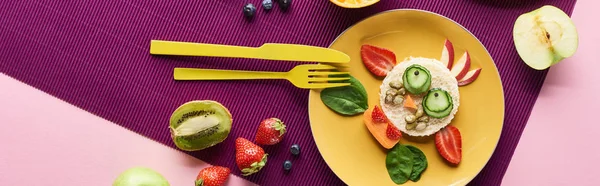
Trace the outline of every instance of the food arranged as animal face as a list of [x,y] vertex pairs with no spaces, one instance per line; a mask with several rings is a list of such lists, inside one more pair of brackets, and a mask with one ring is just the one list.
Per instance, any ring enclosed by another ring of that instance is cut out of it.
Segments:
[[396,56],[391,50],[373,45],[362,45],[361,52],[363,62],[368,71],[376,78],[384,77],[380,85],[378,105],[369,106],[363,115],[363,120],[368,130],[382,147],[388,150],[386,158],[386,165],[390,178],[397,184],[402,184],[410,180],[416,182],[427,166],[427,157],[416,147],[400,142],[403,136],[420,137],[434,136],[436,149],[441,157],[451,164],[458,165],[462,159],[462,139],[459,129],[451,124],[460,107],[460,96],[459,87],[468,85],[474,82],[481,74],[482,68],[471,68],[476,62],[471,61],[471,57],[467,49],[455,62],[455,48],[450,40],[445,40],[442,46],[442,51],[439,59],[420,57],[408,57],[404,60],[396,63]]
[[458,82],[446,65],[435,59],[431,59],[419,57],[410,57],[393,68],[384,79],[380,87],[380,103],[382,110],[393,125],[403,132],[411,136],[428,136],[433,134],[446,126],[451,122],[458,110],[460,104]]

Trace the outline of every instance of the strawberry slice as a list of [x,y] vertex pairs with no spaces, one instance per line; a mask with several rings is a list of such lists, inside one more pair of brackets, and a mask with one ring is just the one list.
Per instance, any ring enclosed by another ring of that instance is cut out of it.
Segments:
[[396,65],[396,58],[395,54],[391,51],[387,49],[370,45],[362,45],[361,50],[361,57],[364,64],[367,69],[373,74],[380,77],[385,77],[390,70]]
[[373,122],[378,123],[388,123],[389,121],[388,119],[383,112],[380,107],[376,105],[373,110],[372,114],[372,118]]
[[402,135],[398,128],[396,128],[393,124],[389,123],[387,124],[386,135],[387,137],[392,140],[397,140],[401,138],[402,136]]
[[435,134],[435,144],[437,149],[441,156],[449,162],[456,165],[461,161],[462,155],[462,147],[461,136],[460,132],[456,127],[452,126],[447,126]]

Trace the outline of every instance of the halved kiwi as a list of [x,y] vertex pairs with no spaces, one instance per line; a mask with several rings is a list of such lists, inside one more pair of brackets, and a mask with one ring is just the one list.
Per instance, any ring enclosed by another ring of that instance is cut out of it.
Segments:
[[170,121],[170,128],[171,136],[176,146],[181,149],[187,151],[196,151],[211,147],[225,140],[229,135],[232,123],[232,117],[228,109],[218,102],[209,100],[199,100],[185,103],[176,109],[171,116]]

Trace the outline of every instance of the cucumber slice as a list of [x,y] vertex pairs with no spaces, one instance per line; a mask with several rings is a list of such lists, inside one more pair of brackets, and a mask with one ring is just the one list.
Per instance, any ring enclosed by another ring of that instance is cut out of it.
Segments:
[[437,88],[430,90],[424,99],[424,105],[429,111],[436,112],[440,112],[446,110],[451,104],[452,106],[452,101],[447,92],[441,89]]
[[417,64],[413,64],[406,69],[403,75],[403,83],[405,87],[406,90],[410,93],[416,95],[421,94],[427,92],[427,90],[429,90],[431,83],[431,76],[429,70],[422,66]]
[[427,115],[431,117],[438,118],[442,118],[448,116],[452,110],[453,104],[452,98],[448,92],[439,88],[435,88],[430,90],[424,98],[422,102],[423,109]]
[[443,118],[449,115],[450,115],[451,112],[453,108],[453,105],[452,105],[445,110],[440,112],[430,112],[425,109],[424,109],[426,114],[431,117],[434,118]]

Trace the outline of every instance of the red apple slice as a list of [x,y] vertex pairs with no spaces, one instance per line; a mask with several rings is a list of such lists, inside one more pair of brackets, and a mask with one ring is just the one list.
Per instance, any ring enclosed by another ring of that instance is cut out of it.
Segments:
[[458,81],[458,86],[463,86],[467,85],[471,83],[477,79],[481,71],[481,68],[477,68],[477,69],[472,70],[466,73],[466,74],[463,78]]
[[447,38],[444,43],[444,44],[440,60],[449,70],[453,68],[452,67],[454,62],[454,50],[453,45]]
[[452,76],[453,74],[456,78],[458,80],[462,79],[466,74],[468,71],[470,67],[470,57],[467,50],[457,62],[451,70]]

